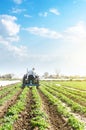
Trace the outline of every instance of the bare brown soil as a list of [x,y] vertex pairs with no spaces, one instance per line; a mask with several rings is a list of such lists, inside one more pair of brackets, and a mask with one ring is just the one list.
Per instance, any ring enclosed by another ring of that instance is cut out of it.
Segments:
[[16,101],[18,97],[22,91],[21,89],[20,91],[19,91],[10,99],[6,102],[5,101],[4,105],[0,106],[0,118],[2,118],[6,113],[9,107],[13,105]]
[[[42,106],[43,110],[47,115],[48,119],[47,119],[50,125],[48,129],[47,127],[47,130],[72,130],[72,129],[68,124],[66,120],[57,113],[57,109],[56,106],[53,106],[40,90],[39,88],[38,90],[39,94],[42,101]],[[31,124],[30,122],[32,118],[34,115],[31,114],[32,109],[32,105],[34,104],[32,97],[32,90],[30,89],[27,95],[26,103],[26,107],[25,110],[20,113],[19,116],[18,120],[14,123],[13,128],[13,130],[39,130],[39,128],[38,127],[32,128]],[[13,99],[11,99],[5,103],[6,104],[1,107],[0,108],[0,117],[3,117],[7,111],[9,107],[15,103],[18,97],[18,96],[21,92],[23,90],[20,90],[20,92],[16,93],[16,95],[11,98]]]
[[[48,116],[48,121],[50,125],[50,127],[46,130],[72,130],[72,129],[68,124],[65,119],[58,115],[56,109],[56,107],[50,104],[47,98],[42,94],[40,90],[38,90],[39,92],[39,94],[42,100],[42,103],[43,107],[42,105],[43,110]],[[32,97],[32,93],[30,89],[29,92],[29,94],[28,92],[26,103],[27,101],[26,109],[22,112],[19,114],[19,119],[15,122],[14,127],[14,129],[12,130],[18,130],[16,129],[21,130],[39,130],[38,127],[32,128],[30,123],[30,119],[31,120],[33,115],[31,113],[32,109],[32,105],[34,104]]]
[[44,111],[46,112],[48,116],[49,124],[51,124],[49,130],[72,130],[72,129],[68,124],[66,120],[67,119],[65,119],[62,117],[57,113],[57,109],[55,105],[54,107],[48,100],[46,96],[45,98],[45,96],[39,89],[39,93],[42,100],[43,106]]

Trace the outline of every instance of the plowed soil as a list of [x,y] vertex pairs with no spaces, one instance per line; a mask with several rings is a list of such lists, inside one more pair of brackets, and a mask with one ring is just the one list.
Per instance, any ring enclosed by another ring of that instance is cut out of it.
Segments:
[[44,111],[47,113],[49,121],[49,125],[50,123],[51,125],[49,129],[50,130],[72,130],[72,128],[70,127],[65,119],[59,115],[58,114],[56,108],[57,110],[56,106],[53,106],[44,95],[39,89],[39,93],[42,100],[43,106]]
[[11,99],[4,103],[4,105],[0,106],[0,118],[2,118],[5,114],[10,106],[12,106],[16,101],[18,97],[22,91],[23,90],[21,90],[17,92]]
[[30,124],[31,114],[31,106],[33,102],[32,101],[32,95],[31,90],[29,90],[29,94],[28,92],[26,103],[27,102],[26,108],[21,114],[20,112],[19,119],[15,122],[14,126],[14,130],[32,130],[32,128]]
[[[50,127],[46,130],[72,130],[72,129],[68,124],[65,119],[64,119],[60,116],[57,114],[56,107],[50,104],[48,100],[42,93],[39,89],[38,91],[42,101],[42,105],[43,105],[42,107],[44,112],[46,113],[48,117],[48,121],[50,125]],[[14,126],[14,130],[18,130],[16,129],[21,130],[39,130],[38,127],[37,127],[33,129],[31,126],[30,121],[32,117],[31,112],[32,109],[31,108],[34,102],[33,103],[32,97],[32,93],[30,88],[27,98],[27,102],[26,100],[27,103],[26,108],[21,114],[20,112],[19,119],[15,122]]]

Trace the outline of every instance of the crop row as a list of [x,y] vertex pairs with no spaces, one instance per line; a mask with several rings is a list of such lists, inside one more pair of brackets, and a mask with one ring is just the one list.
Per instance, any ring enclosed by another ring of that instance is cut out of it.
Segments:
[[[58,85],[54,83],[55,84],[48,84],[50,83],[46,84],[46,86],[51,87],[52,87],[65,95],[69,97],[73,100],[77,102],[78,101],[79,101],[79,104],[81,100],[81,105],[84,105],[85,107],[86,103],[85,105],[86,99],[86,92],[83,92],[79,90],[72,90],[68,87],[62,86],[63,85],[58,86]],[[79,99],[80,100],[78,100],[78,99]]]
[[22,91],[21,95],[20,95],[18,100],[16,104],[15,104],[11,107],[9,109],[5,116],[2,120],[3,123],[2,124],[0,127],[0,130],[13,130],[13,125],[14,123],[18,118],[19,113],[25,109],[26,101],[27,94],[28,92],[28,88],[26,88]]
[[66,90],[66,91],[79,96],[85,98],[86,98],[86,91],[82,91],[75,89],[76,90],[70,89],[70,87],[61,86],[63,87],[61,88]]
[[[70,99],[67,94],[68,92],[67,92],[61,89],[61,88],[55,88],[55,86],[49,86],[47,87],[46,85],[45,88],[47,88],[48,91],[52,92],[53,95],[56,95],[58,98],[64,102],[67,103],[68,106],[70,106],[71,110],[73,110],[74,112],[77,112],[83,115],[86,116],[86,107],[82,106],[79,104],[75,102],[72,99]],[[66,94],[67,96],[65,96]],[[65,95],[64,94],[65,93]],[[76,97],[76,95],[75,96]],[[50,87],[50,88],[49,88]],[[80,100],[80,99],[79,100]]]
[[[14,130],[14,123],[19,119],[20,115],[22,112],[22,111],[26,109],[27,101],[28,98],[27,95],[28,97],[27,93],[31,91],[32,95],[32,99],[31,97],[29,97],[32,103],[30,104],[32,109],[31,110],[29,114],[31,115],[30,124],[32,128],[35,128],[36,127],[41,130],[45,130],[47,129],[49,125],[47,119],[47,117],[42,108],[42,101],[40,97],[37,89],[35,88],[37,87],[35,87],[30,90],[28,89],[30,88],[25,87],[27,88],[24,88],[22,92],[18,98],[16,102],[12,107],[11,105],[4,117],[0,119],[0,130]],[[17,88],[16,89],[15,93],[17,93],[18,89],[20,89],[19,87]],[[28,116],[27,118],[29,118]]]
[[60,99],[59,99],[51,94],[49,91],[50,87],[47,91],[45,88],[45,86],[44,84],[41,88],[40,86],[40,89],[43,93],[49,100],[51,103],[57,107],[57,113],[62,116],[63,115],[66,119],[67,117],[67,120],[69,124],[70,126],[71,124],[71,127],[75,130],[84,130],[84,126],[83,123],[82,123],[71,114],[70,113],[64,105],[63,107],[63,105]]
[[8,100],[12,97],[14,96],[12,95],[15,95],[18,90],[19,92],[20,88],[18,85],[15,89],[13,88],[14,89],[10,91],[10,93],[1,99],[0,100],[0,107],[2,105]]
[[48,125],[47,121],[47,117],[42,108],[42,102],[38,92],[35,86],[33,89],[32,87],[32,95],[34,104],[33,104],[31,113],[33,114],[31,115],[34,115],[32,119],[31,120],[31,124],[33,127],[37,127],[41,130],[46,130],[44,129],[48,128],[49,123]]
[[4,87],[0,90],[0,95],[5,94],[3,93],[7,92],[16,87],[16,85],[18,85],[20,84],[15,84],[15,85],[11,85]]
[[12,91],[14,91],[15,87],[16,86],[9,86],[11,87],[6,87],[6,88],[1,90],[0,93],[0,100],[2,98]]
[[[86,98],[80,96],[70,92],[71,91],[67,91],[67,89],[65,89],[62,87],[58,87],[55,85],[51,86],[51,87],[61,93],[63,93],[63,94],[76,102],[78,102],[80,104],[84,106],[86,106],[86,104],[85,101],[86,103]],[[85,94],[85,96],[86,96],[86,95]]]
[[[61,90],[64,90],[75,95],[77,95],[77,99],[78,97],[78,96],[86,99],[86,91],[80,91],[77,86],[76,90],[75,88],[74,90],[73,88],[69,86],[65,86],[60,84],[58,84],[55,82],[45,82],[45,84],[49,86],[50,84],[50,86],[54,86],[56,88],[57,86],[60,90],[61,87]],[[63,82],[62,81],[62,83],[63,83]]]
[[65,81],[61,82],[55,82],[58,83],[64,86],[77,89],[80,90],[86,90],[86,81],[81,82],[83,81]]

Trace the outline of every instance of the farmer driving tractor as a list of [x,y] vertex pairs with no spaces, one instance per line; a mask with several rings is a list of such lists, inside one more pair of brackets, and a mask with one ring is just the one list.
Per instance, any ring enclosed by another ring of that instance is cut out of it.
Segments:
[[34,83],[34,79],[36,75],[35,71],[34,73],[35,69],[36,68],[32,68],[32,70],[28,71],[27,75],[29,83],[30,83],[30,81],[31,79],[33,84]]
[[35,74],[37,73],[33,72],[35,71],[35,68],[31,68],[33,69],[29,71],[27,69],[27,73],[23,76],[23,87],[22,85],[23,89],[25,86],[29,86],[27,87],[32,86],[36,86],[38,89],[39,83],[39,76]]

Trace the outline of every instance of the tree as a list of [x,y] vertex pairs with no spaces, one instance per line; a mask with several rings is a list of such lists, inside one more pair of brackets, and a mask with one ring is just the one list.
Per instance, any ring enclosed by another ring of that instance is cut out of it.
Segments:
[[60,72],[61,71],[56,69],[55,72],[56,78],[58,78],[60,73]]
[[43,76],[44,78],[48,78],[49,74],[48,72],[45,72]]
[[12,79],[12,78],[14,74],[5,74],[1,76],[1,78],[6,79]]

